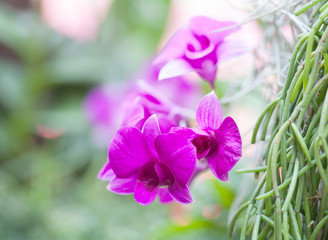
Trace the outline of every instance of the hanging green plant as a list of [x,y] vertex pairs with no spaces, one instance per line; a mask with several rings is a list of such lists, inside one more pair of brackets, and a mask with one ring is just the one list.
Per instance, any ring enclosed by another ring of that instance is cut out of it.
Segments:
[[268,135],[267,147],[263,154],[262,165],[244,172],[262,173],[261,178],[249,201],[241,205],[231,220],[229,228],[229,235],[232,239],[236,219],[241,219],[242,223],[240,235],[241,240],[251,237],[251,239],[328,239],[328,93],[327,89],[328,85],[328,30],[327,26],[328,8],[328,2],[317,0],[306,4],[297,11],[295,15],[312,13],[310,20],[310,31],[300,34],[291,56],[288,71],[283,87],[274,100],[264,109],[255,126],[252,138],[252,144],[257,141],[256,136],[261,135],[260,141],[264,141]]

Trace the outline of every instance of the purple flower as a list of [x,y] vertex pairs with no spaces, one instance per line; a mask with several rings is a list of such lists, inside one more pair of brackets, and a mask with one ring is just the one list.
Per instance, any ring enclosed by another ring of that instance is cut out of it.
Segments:
[[192,141],[192,142],[197,149],[197,159],[205,158],[207,161],[210,169],[216,177],[223,181],[228,181],[228,173],[240,159],[242,152],[242,144],[240,134],[237,126],[234,120],[230,117],[223,119],[221,107],[218,99],[213,90],[203,98],[199,104],[196,113],[196,121],[200,129],[193,129],[196,134]]
[[[122,89],[118,90],[118,86],[97,86],[89,91],[84,100],[83,104],[83,108],[87,121],[92,127],[92,138],[95,144],[100,147],[104,147],[108,145],[108,142],[120,125],[120,121],[123,119],[123,115],[120,110],[120,101],[122,98]],[[116,92],[112,90],[115,88]]]
[[176,77],[168,79],[165,81],[158,81],[159,73],[161,69],[160,66],[155,66],[148,63],[142,70],[139,79],[142,79],[148,86],[147,90],[151,90],[151,93],[158,97],[176,105],[187,108],[194,108],[201,98],[203,94],[202,87],[200,83],[197,79],[191,77],[181,76]]
[[235,41],[229,41],[225,40],[226,37],[237,30],[239,28],[231,28],[227,30],[219,32],[213,32],[213,31],[235,25],[235,22],[227,22],[219,21],[203,16],[196,16],[191,19],[188,25],[179,30],[171,39],[166,46],[154,61],[153,65],[162,66],[161,70],[159,74],[159,80],[161,80],[183,75],[184,73],[195,71],[203,78],[209,82],[213,88],[217,70],[217,64],[245,52],[247,48],[244,43]]
[[152,115],[145,123],[141,131],[134,127],[125,127],[120,129],[113,138],[109,147],[109,161],[101,171],[98,177],[104,180],[110,180],[108,187],[110,191],[120,194],[133,194],[138,204],[145,205],[151,204],[159,193],[160,200],[167,203],[172,198],[181,203],[190,203],[193,201],[187,184],[194,170],[196,159],[196,151],[194,146],[181,134],[174,133],[165,134],[161,134],[158,122],[156,115]]
[[195,106],[201,96],[201,91],[198,83],[183,77],[178,77],[162,81],[157,81],[159,70],[153,66],[146,66],[141,73],[133,89],[130,93],[126,101],[125,108],[125,115],[122,126],[133,126],[141,129],[144,123],[151,115],[156,114],[160,127],[162,133],[168,133],[172,127],[179,126],[182,122],[186,122],[188,117],[192,116],[190,107]]
[[146,121],[151,115],[156,114],[158,120],[161,133],[168,133],[172,127],[178,126],[179,122],[184,119],[180,114],[171,112],[174,107],[169,105],[165,104],[150,94],[146,93],[139,93],[135,96],[129,101],[126,102],[131,104],[130,105],[126,104],[125,111],[125,116],[122,125],[122,127],[132,126],[138,128],[140,131]]
[[99,86],[94,88],[93,88],[87,95],[84,102],[84,107],[88,121],[93,125],[98,126],[106,126],[111,124],[112,122],[112,116],[115,111],[113,108],[115,105],[115,100],[108,95],[110,94],[107,93],[105,88]]

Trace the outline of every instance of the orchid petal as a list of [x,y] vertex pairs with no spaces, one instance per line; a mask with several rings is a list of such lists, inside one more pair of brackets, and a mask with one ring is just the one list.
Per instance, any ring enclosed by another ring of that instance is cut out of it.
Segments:
[[137,181],[137,182],[134,194],[135,199],[139,204],[143,205],[147,205],[153,202],[155,199],[158,192],[159,188],[160,187],[156,186],[149,185],[149,183],[141,181]]
[[180,134],[168,133],[170,134],[165,134],[161,135],[156,138],[155,145],[159,158],[159,162],[165,164],[171,172],[175,179],[179,184],[186,184],[188,181],[194,169],[195,164],[196,160],[196,151],[193,145],[185,139],[185,137]]
[[242,154],[242,143],[239,131],[237,126],[235,122],[231,117],[224,118],[224,120],[219,129],[214,131],[217,142],[217,148],[206,157],[210,168],[213,174],[220,179],[224,181],[228,181],[228,173],[234,166],[240,158]]
[[107,187],[107,189],[114,193],[119,194],[125,195],[126,194],[133,194],[136,186],[137,180],[137,174],[135,174],[127,178],[119,178],[115,177],[109,184]]
[[100,179],[104,181],[111,181],[115,176],[115,175],[111,167],[109,162],[107,162],[102,168],[99,173],[97,177],[99,178],[97,179]]
[[140,120],[142,120],[145,116],[145,112],[143,107],[140,103],[140,100],[138,99],[132,103],[132,106],[129,106],[127,110],[126,108],[126,113],[127,113],[123,120],[122,126],[124,127],[131,126],[136,126]]
[[157,155],[155,147],[155,141],[156,137],[160,135],[161,132],[160,131],[158,120],[155,114],[151,116],[150,116],[143,125],[142,132],[145,137],[148,144],[149,148],[152,152],[155,157]]
[[177,183],[175,183],[167,188],[170,194],[174,199],[180,203],[186,204],[194,202],[191,194],[187,186],[185,185],[181,185]]
[[209,59],[206,59],[202,61],[201,65],[201,69],[196,69],[196,72],[205,80],[209,82],[213,90],[215,88],[214,81],[215,83],[217,72],[217,63]]
[[134,196],[137,202],[142,205],[147,205],[154,201],[158,192],[159,186],[159,179],[156,172],[155,167],[154,169],[155,162],[148,162],[139,169],[138,174],[138,178],[135,190],[135,192]]
[[126,127],[119,130],[113,138],[110,144],[109,149],[109,158],[111,162],[111,166],[113,170],[117,177],[121,178],[125,178],[130,176],[138,171],[138,169],[146,163],[154,160],[154,157],[151,152],[148,146],[147,141],[141,132],[137,128],[131,127]]
[[200,134],[207,134],[206,132],[200,129],[196,128],[190,129],[191,128],[181,127],[173,127],[170,131],[169,133],[175,134],[177,137],[185,139],[182,141],[189,141],[191,142],[195,136],[195,135]]
[[172,202],[174,200],[171,196],[167,188],[160,188],[158,193],[159,199],[160,202],[165,204],[168,203]]
[[189,63],[182,59],[176,59],[168,62],[162,67],[159,73],[158,80],[162,80],[180,76],[186,73],[194,71],[194,69]]
[[213,130],[218,129],[223,119],[221,106],[217,97],[214,92],[215,91],[212,91],[204,97],[200,102],[197,109],[196,114],[196,121],[199,127],[203,129],[208,129]]
[[213,31],[225,28],[230,27],[237,24],[236,22],[228,21],[218,21],[214,19],[208,17],[202,16],[196,16],[191,19],[189,23],[191,31],[195,34],[200,35],[206,35],[214,44],[218,44],[220,42],[226,37],[240,28],[236,27],[219,32],[213,32]]
[[170,130],[174,127],[176,127],[175,123],[174,125],[173,122],[167,117],[169,116],[159,116],[158,119],[160,129],[161,133],[166,133],[170,132]]
[[218,61],[221,63],[225,62],[241,55],[250,51],[251,50],[250,46],[245,43],[245,42],[234,40],[228,40],[230,41],[225,41],[221,44],[218,46],[217,51]]
[[153,63],[154,65],[158,65],[173,59],[183,56],[184,52],[186,48],[187,42],[192,36],[188,29],[184,28],[183,28],[176,33],[167,44],[159,55],[155,58]]

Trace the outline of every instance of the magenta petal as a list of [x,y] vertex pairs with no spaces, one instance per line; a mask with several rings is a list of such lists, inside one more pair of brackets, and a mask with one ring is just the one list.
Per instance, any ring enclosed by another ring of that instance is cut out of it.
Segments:
[[160,188],[158,193],[159,199],[160,202],[166,204],[164,203],[169,203],[173,201],[174,200],[171,196],[167,188]]
[[104,181],[111,181],[115,176],[115,175],[111,167],[109,162],[107,162],[102,168],[99,173],[98,175],[98,179],[100,179]]
[[206,135],[207,133],[204,131],[200,129],[196,128],[190,129],[191,128],[181,127],[173,127],[170,131],[170,133],[178,135],[178,136],[190,141],[192,141],[192,140],[196,134],[202,134]]
[[192,66],[191,67],[189,63],[182,59],[176,59],[168,62],[162,67],[159,73],[158,80],[162,80],[180,76],[188,72],[190,72],[194,71],[193,67]]
[[214,63],[213,61],[206,59],[208,60],[204,60],[201,65],[201,69],[196,69],[196,72],[205,80],[209,82],[213,90],[215,88],[214,83],[216,78],[217,70],[217,63]]
[[199,127],[203,129],[208,129],[213,130],[218,129],[223,119],[221,106],[217,97],[214,92],[215,91],[212,91],[204,97],[200,102],[197,109],[196,114],[196,121]]
[[228,181],[228,173],[234,166],[239,160],[242,154],[242,143],[239,131],[237,126],[235,122],[231,117],[226,117],[223,122],[219,129],[214,131],[218,146],[215,151],[214,151],[206,157],[210,168],[213,174],[220,179],[224,181]]
[[163,63],[176,58],[182,57],[186,48],[187,42],[192,36],[188,29],[184,28],[184,29],[179,30],[170,40],[159,55],[156,57],[153,63],[154,65],[163,64]]
[[172,184],[174,185],[169,186],[168,190],[169,190],[170,195],[178,202],[185,204],[192,203],[193,201],[193,199],[189,190],[187,186],[185,185],[181,185],[177,183]]
[[111,181],[107,187],[107,189],[114,193],[119,194],[130,194],[134,193],[137,181],[137,174],[135,174],[127,178],[122,179],[116,177]]
[[177,126],[170,120],[168,116],[159,116],[158,119],[160,129],[161,133],[169,133],[172,128]]
[[158,186],[153,186],[148,184],[148,183],[141,181],[138,180],[136,186],[134,195],[135,199],[139,204],[143,205],[147,205],[153,202],[155,199],[159,189]]
[[156,137],[160,135],[161,132],[160,131],[158,120],[155,114],[154,114],[147,119],[143,126],[142,131],[142,132],[145,137],[147,142],[150,149],[154,155],[155,156],[157,155],[155,147],[155,141]]
[[110,144],[109,149],[109,157],[112,168],[117,177],[122,178],[126,178],[137,172],[140,167],[146,163],[154,160],[154,157],[149,149],[148,144],[145,138],[139,130],[135,128],[131,127],[126,127],[119,130],[113,138]]
[[199,35],[206,35],[214,44],[218,44],[220,42],[226,37],[239,29],[238,27],[225,30],[221,32],[217,32],[213,33],[211,32],[217,30],[231,26],[236,25],[236,22],[225,21],[219,21],[203,16],[195,16],[197,17],[193,17],[190,21],[190,28],[193,33]]
[[126,114],[123,120],[122,126],[125,127],[132,126],[136,126],[140,120],[142,120],[145,116],[145,112],[143,107],[140,103],[140,102],[136,100],[136,101],[133,102],[132,105],[125,109]]
[[180,184],[186,184],[188,181],[194,169],[195,164],[196,160],[196,150],[194,146],[188,141],[187,142],[186,138],[181,134],[168,133],[170,134],[165,134],[161,135],[156,138],[155,145],[159,158],[159,162],[167,166],[177,182]]
[[229,60],[248,52],[251,50],[250,46],[245,43],[245,42],[238,41],[234,40],[236,41],[228,40],[230,41],[226,41],[219,45],[217,49],[218,60],[221,64],[222,63]]

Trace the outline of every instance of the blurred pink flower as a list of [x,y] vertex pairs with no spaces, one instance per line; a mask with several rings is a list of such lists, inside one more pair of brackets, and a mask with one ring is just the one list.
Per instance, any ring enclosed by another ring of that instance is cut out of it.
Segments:
[[125,88],[119,85],[115,85],[111,85],[103,86],[98,86],[90,90],[87,94],[84,100],[83,104],[83,108],[86,118],[88,122],[92,127],[92,138],[94,142],[97,146],[102,147],[108,146],[108,142],[120,126],[121,122],[123,118],[124,114],[121,110],[122,103],[121,103],[125,96],[126,92]]
[[[160,80],[166,79],[183,75],[184,73],[195,71],[203,78],[208,81],[213,89],[217,71],[217,64],[223,62],[241,54],[249,50],[249,49],[243,42],[237,41],[225,40],[225,38],[239,29],[231,26],[237,24],[234,22],[229,22],[219,21],[203,16],[199,16],[191,18],[188,25],[183,27],[174,35],[161,52],[155,59],[153,65],[161,67],[158,78]],[[218,32],[213,32],[222,28],[233,27],[226,30]]]
[[89,40],[93,38],[97,35],[99,27],[104,18],[107,13],[110,6],[112,0],[99,0],[95,1],[91,0],[41,0],[41,13],[44,20],[47,24],[55,30],[59,32],[72,38],[84,41]]
[[160,70],[150,65],[146,65],[142,72],[138,75],[136,83],[132,85],[124,105],[125,117],[122,126],[134,126],[141,129],[144,123],[151,115],[156,114],[158,119],[161,130],[164,133],[169,132],[171,127],[180,125],[182,121],[186,122],[188,118],[193,116],[193,109],[201,97],[202,92],[198,82],[194,81],[191,79],[183,77],[177,77],[163,81],[157,81],[159,71]]
[[[194,169],[196,158],[196,151],[194,147],[183,135],[175,133],[162,134],[160,130],[156,115],[152,115],[145,123],[141,131],[133,127],[125,127],[120,129],[116,134],[112,140],[109,147],[109,161],[97,176],[104,180],[110,180],[108,187],[109,190],[118,194],[134,194],[136,201],[142,205],[147,205],[153,202],[157,195],[160,194],[160,198],[163,202],[170,201],[172,198],[181,203],[191,203],[193,200],[187,184]],[[164,188],[166,192],[159,191]]]
[[192,80],[184,77],[178,77],[161,82],[157,81],[158,71],[151,66],[147,65],[141,73],[131,81],[125,84],[117,85],[98,86],[91,90],[87,95],[84,101],[83,106],[86,117],[92,128],[92,136],[97,146],[107,146],[108,142],[120,126],[134,126],[141,130],[144,123],[151,115],[156,114],[162,132],[167,134],[173,126],[178,126],[182,120],[186,122],[187,118],[193,116],[193,112],[190,108],[195,107],[201,96],[201,90],[198,82]]
[[202,97],[203,93],[201,83],[194,78],[190,76],[179,76],[167,79],[164,81],[158,81],[158,79],[161,68],[150,63],[143,68],[141,73],[138,78],[143,80],[148,85],[152,87],[152,90],[148,89],[155,93],[158,97],[166,99],[168,101],[185,108],[194,108]]

